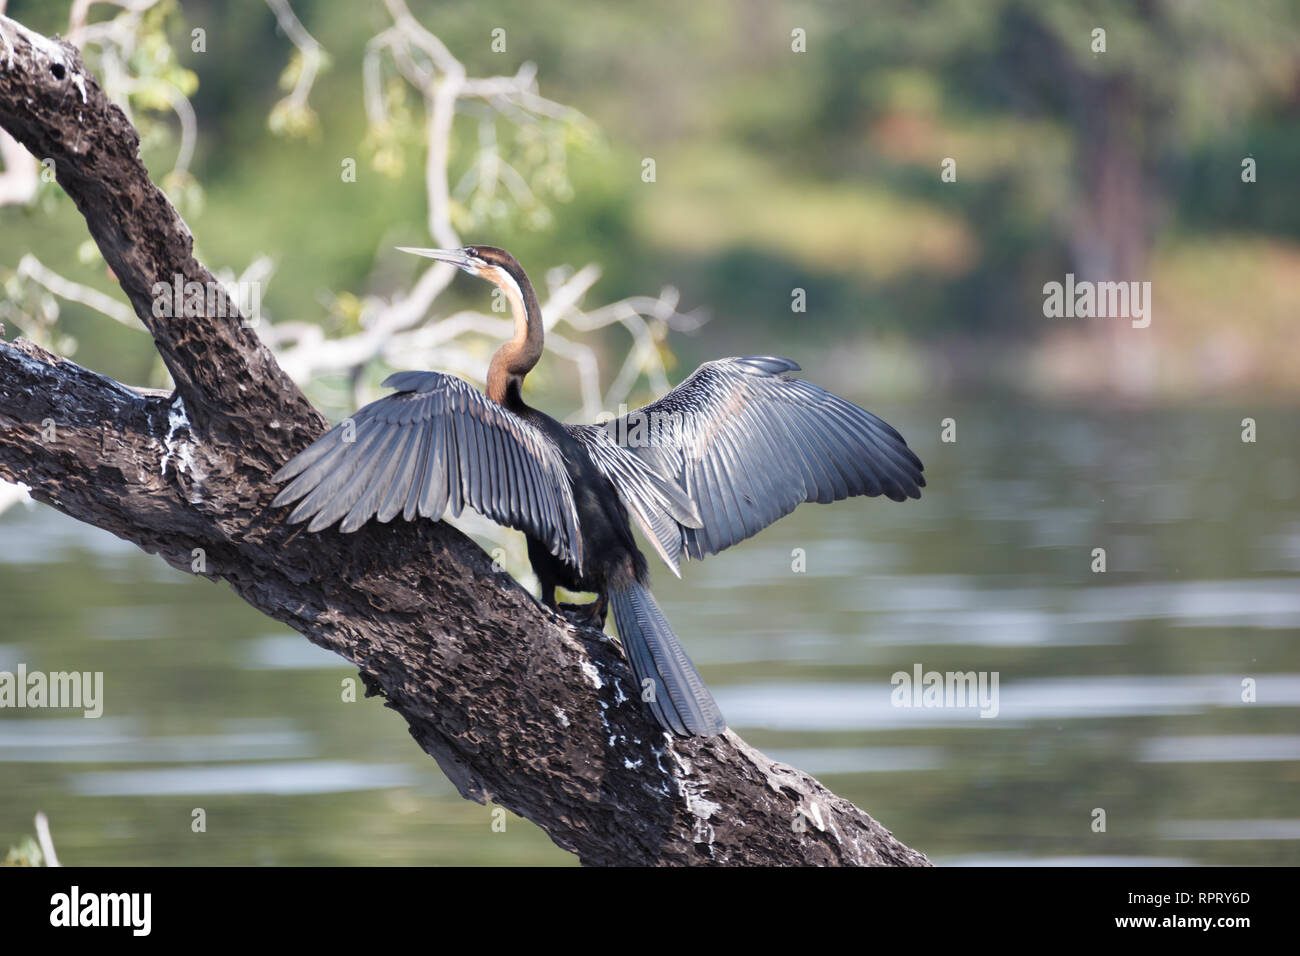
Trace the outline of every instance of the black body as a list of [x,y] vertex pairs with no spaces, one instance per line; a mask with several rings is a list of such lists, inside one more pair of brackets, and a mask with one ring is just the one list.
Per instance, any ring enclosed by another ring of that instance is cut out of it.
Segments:
[[544,542],[526,533],[530,563],[541,587],[543,601],[548,607],[556,608],[555,587],[606,595],[611,580],[629,576],[643,584],[648,583],[647,561],[637,546],[631,528],[628,513],[612,483],[599,470],[582,444],[560,423],[546,414],[526,406],[520,401],[512,411],[532,424],[557,446],[572,486],[584,558],[581,567],[556,557]]

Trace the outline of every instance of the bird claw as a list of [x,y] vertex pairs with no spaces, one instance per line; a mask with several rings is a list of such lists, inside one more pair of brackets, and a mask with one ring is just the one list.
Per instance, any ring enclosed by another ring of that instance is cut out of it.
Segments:
[[602,630],[605,624],[607,613],[607,605],[599,600],[594,602],[582,604],[571,604],[561,603],[557,605],[559,611],[571,624]]

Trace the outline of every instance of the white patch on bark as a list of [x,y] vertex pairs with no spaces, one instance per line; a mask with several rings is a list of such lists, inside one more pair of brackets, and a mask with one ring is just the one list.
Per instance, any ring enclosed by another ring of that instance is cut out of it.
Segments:
[[695,843],[713,844],[715,837],[714,827],[709,822],[710,818],[721,809],[721,804],[707,799],[705,795],[706,791],[703,781],[687,779],[691,772],[691,764],[670,746],[666,750],[672,755],[677,768],[673,775],[679,794],[684,801],[687,809],[695,818],[693,839]]
[[811,822],[819,831],[825,831],[827,827],[822,818],[821,808],[820,804],[815,801],[809,800],[806,805],[800,805],[798,812]]
[[671,735],[664,734],[664,738],[666,742],[664,748],[656,750],[652,745],[651,752],[655,757],[657,770],[662,774],[662,781],[652,789],[666,797],[672,797],[672,792],[667,782],[672,779],[668,769],[664,767],[662,759],[671,742]]
[[[164,452],[161,462],[161,473],[166,476],[168,464],[174,461],[177,473],[188,474],[192,480],[191,493],[191,501],[201,498],[200,485],[205,476],[202,470],[198,468],[194,455],[195,444],[188,436],[192,435],[191,427],[182,398],[178,395],[170,407],[168,413],[168,431],[163,441]],[[183,429],[187,437],[179,438],[177,434]]]
[[[604,682],[597,667],[588,659],[583,659],[580,664],[581,669],[593,687],[599,690],[604,686]],[[560,630],[561,639],[570,647],[579,650],[583,649],[581,645],[572,635],[572,625],[566,622],[566,627]]]
[[771,760],[727,731],[728,735],[737,747],[763,776],[769,787],[775,792],[785,797],[790,789],[799,794],[795,811],[811,823],[818,831],[831,834],[841,845],[845,842],[844,837],[835,823],[835,819],[830,807],[823,804],[834,797],[828,794],[820,794],[808,785],[804,775],[795,769]]

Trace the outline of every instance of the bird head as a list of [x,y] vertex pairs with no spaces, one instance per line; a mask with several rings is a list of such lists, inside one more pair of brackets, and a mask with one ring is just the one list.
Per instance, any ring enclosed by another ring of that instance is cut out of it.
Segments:
[[412,247],[396,247],[398,250],[452,264],[471,275],[485,279],[502,288],[519,285],[516,276],[522,273],[522,269],[512,256],[500,248],[480,245],[453,249],[418,248]]

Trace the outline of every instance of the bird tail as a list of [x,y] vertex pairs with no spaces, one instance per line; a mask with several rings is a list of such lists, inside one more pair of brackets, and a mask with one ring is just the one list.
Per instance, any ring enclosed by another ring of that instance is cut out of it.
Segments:
[[724,732],[726,724],[714,699],[647,588],[634,579],[610,584],[609,595],[618,633],[636,680],[639,694],[661,727],[680,736],[712,736]]

